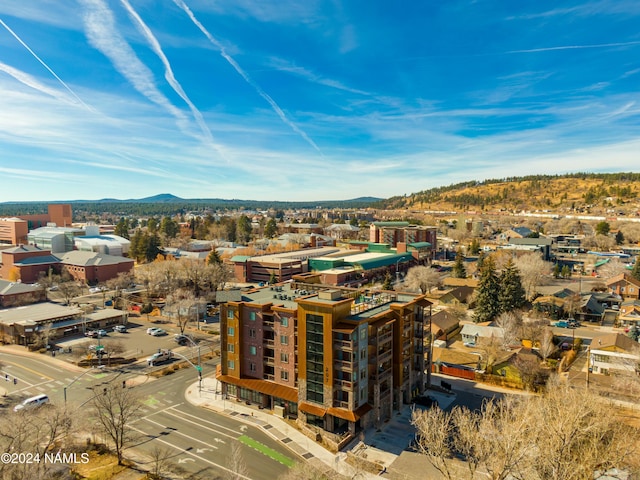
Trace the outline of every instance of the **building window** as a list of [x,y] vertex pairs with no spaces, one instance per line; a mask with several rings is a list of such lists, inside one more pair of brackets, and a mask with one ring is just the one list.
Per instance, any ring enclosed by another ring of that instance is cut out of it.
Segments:
[[366,348],[362,348],[360,352],[360,359],[362,360],[366,359],[366,352],[367,354]]
[[288,363],[289,361],[289,354],[287,353],[281,352],[280,357],[281,362],[284,363]]
[[228,363],[228,368],[232,370],[235,369],[235,362],[233,360],[229,360]]
[[251,372],[255,372],[256,370],[256,364],[254,363],[250,363],[249,366],[249,368]]
[[288,345],[288,336],[286,335],[280,335],[280,343],[283,345]]
[[286,317],[281,317],[281,326],[284,327],[288,327],[288,318]]
[[249,320],[254,321],[256,320],[256,312],[252,312],[254,311],[250,312],[249,313]]
[[289,378],[288,373],[290,372],[284,370],[280,372],[281,381],[282,380],[288,381]]
[[234,327],[228,327],[227,332],[228,336],[233,337],[234,335]]
[[232,309],[228,309],[227,312],[227,319],[233,319],[234,317],[234,311]]
[[250,328],[249,331],[249,337],[251,338],[255,338],[256,336],[256,330],[254,328]]
[[250,345],[249,350],[250,355],[255,355],[257,354],[257,350],[256,346],[251,346]]
[[319,315],[307,314],[306,317],[307,328],[306,337],[306,366],[307,386],[306,399],[320,404],[324,403],[324,328],[323,317]]
[[227,346],[227,351],[233,353],[234,353],[235,349],[235,345],[232,343],[228,343]]

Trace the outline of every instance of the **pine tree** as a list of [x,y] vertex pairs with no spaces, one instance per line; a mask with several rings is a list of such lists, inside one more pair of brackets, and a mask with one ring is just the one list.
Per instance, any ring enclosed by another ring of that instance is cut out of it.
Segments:
[[209,265],[216,264],[222,264],[222,260],[217,250],[214,247],[211,252],[207,257],[206,263]]
[[498,277],[495,270],[495,265],[493,259],[489,257],[484,260],[480,275],[480,279],[477,291],[476,303],[474,319],[475,322],[484,322],[492,320],[501,313],[499,297],[499,290],[500,286]]
[[520,274],[517,268],[510,258],[499,278],[500,287],[499,298],[500,307],[502,312],[509,312],[523,307],[526,302],[526,295],[525,290],[522,285]]
[[454,265],[452,269],[452,277],[457,278],[466,278],[467,274],[466,269],[464,265],[464,258],[460,249],[456,252],[456,259]]

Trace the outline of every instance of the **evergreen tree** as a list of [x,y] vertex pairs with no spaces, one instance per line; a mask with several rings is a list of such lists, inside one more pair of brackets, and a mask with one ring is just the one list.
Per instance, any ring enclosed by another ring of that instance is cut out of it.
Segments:
[[564,265],[561,270],[561,274],[562,278],[570,278],[571,276],[571,271],[568,265]]
[[127,219],[123,217],[121,217],[114,229],[114,234],[122,237],[125,238],[129,239],[129,227]]
[[272,238],[276,235],[278,231],[276,222],[274,218],[269,218],[269,219],[266,224],[264,230],[264,236],[267,238]]
[[640,255],[636,257],[636,260],[633,268],[631,272],[631,276],[636,279],[640,281]]
[[617,245],[620,245],[624,243],[624,235],[619,229],[615,236],[615,240]]
[[499,294],[499,279],[496,273],[493,259],[489,257],[484,260],[480,276],[479,284],[477,289],[477,293],[474,320],[476,322],[482,322],[491,321],[501,313]]
[[509,312],[523,307],[526,302],[526,295],[525,290],[522,285],[520,274],[517,268],[510,258],[499,278],[499,282],[501,287],[499,293],[499,299],[501,312]]
[[464,256],[459,248],[456,254],[456,259],[454,265],[452,269],[452,277],[457,278],[466,278],[467,274],[466,269],[464,265]]
[[157,234],[148,235],[146,233],[144,236],[145,244],[144,253],[144,257],[147,262],[153,262],[161,252],[160,249],[160,240]]
[[222,260],[219,254],[215,248],[211,251],[211,252],[207,257],[206,263],[209,265],[216,264],[222,264]]
[[137,229],[135,232],[131,241],[129,252],[129,256],[134,259],[138,262],[141,262],[144,256],[144,249],[145,251],[143,234],[141,230]]

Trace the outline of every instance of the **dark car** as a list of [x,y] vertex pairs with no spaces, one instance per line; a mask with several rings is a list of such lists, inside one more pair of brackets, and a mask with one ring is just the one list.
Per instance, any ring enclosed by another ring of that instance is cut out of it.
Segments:
[[195,343],[194,339],[189,335],[183,334],[178,334],[174,335],[174,341],[180,345],[184,345],[191,344]]
[[429,408],[432,407],[436,407],[438,406],[438,402],[433,396],[429,395],[421,395],[414,398],[413,402],[418,405],[424,406]]

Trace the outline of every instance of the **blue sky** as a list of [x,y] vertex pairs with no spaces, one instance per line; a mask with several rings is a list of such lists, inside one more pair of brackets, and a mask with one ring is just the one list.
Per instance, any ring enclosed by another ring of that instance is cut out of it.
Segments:
[[68,0],[30,0],[0,3],[0,201],[136,198],[167,192],[185,198],[233,198],[263,200],[318,200],[400,195],[462,181],[536,174],[637,171],[640,163],[640,4],[637,0],[567,1],[424,1],[420,2],[288,0]]

